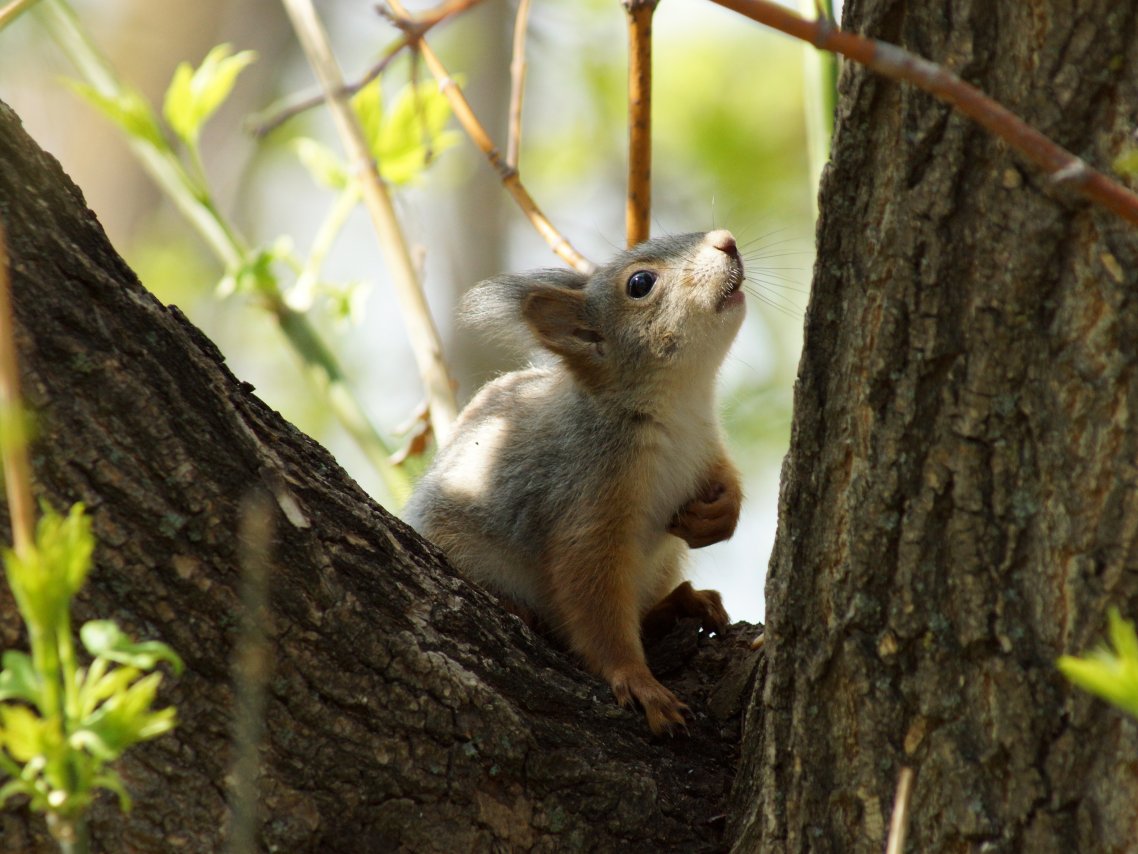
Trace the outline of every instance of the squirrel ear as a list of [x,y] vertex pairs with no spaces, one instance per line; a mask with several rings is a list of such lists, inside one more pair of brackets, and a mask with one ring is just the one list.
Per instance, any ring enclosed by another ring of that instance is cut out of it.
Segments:
[[585,291],[555,287],[540,287],[532,290],[523,303],[522,314],[540,343],[551,351],[564,357],[575,367],[595,366],[597,360],[605,357],[607,349],[604,336],[590,323],[587,317]]
[[[588,280],[583,274],[567,269],[542,269],[520,274],[508,274],[480,282],[463,297],[460,310],[460,318],[464,324],[482,329],[485,333],[523,351],[532,348],[536,331],[534,325],[525,314],[525,304],[534,292],[582,291]],[[543,338],[538,343],[549,346]]]

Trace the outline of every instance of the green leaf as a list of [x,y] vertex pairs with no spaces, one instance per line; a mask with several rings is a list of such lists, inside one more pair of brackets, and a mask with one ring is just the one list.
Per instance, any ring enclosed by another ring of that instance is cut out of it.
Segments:
[[113,95],[104,93],[87,83],[76,80],[66,80],[67,84],[77,93],[120,127],[130,136],[158,147],[164,147],[165,143],[156,118],[149,104],[139,91],[129,87],[123,87],[118,93]]
[[1114,650],[1104,647],[1095,650],[1085,658],[1062,656],[1057,663],[1058,668],[1072,683],[1120,708],[1138,718],[1138,637],[1133,624],[1123,619],[1117,609],[1111,608],[1108,616],[1109,626],[1108,631]]
[[141,672],[133,667],[115,667],[108,670],[108,662],[102,658],[97,658],[82,683],[79,693],[79,714],[82,719],[94,714],[100,704],[115,695],[126,691],[130,684],[140,677]]
[[357,280],[337,285],[326,285],[324,289],[327,295],[330,315],[338,322],[345,322],[357,327],[361,323],[366,314],[365,305],[371,291],[368,281]]
[[47,753],[49,740],[46,731],[46,722],[25,706],[17,705],[0,705],[0,737],[8,753],[19,762],[26,763]]
[[232,47],[222,43],[210,51],[196,70],[183,61],[176,69],[164,98],[163,113],[170,126],[178,136],[188,143],[195,145],[202,126],[230,94],[241,71],[256,59],[254,51],[244,51],[231,56]]
[[60,517],[53,512],[45,512],[40,522],[37,546],[43,554],[45,561],[50,561],[57,565],[70,598],[80,590],[91,567],[95,541],[91,531],[91,520],[85,513],[85,506],[81,503],[76,503],[71,507],[67,517]]
[[449,103],[444,94],[433,85],[426,84],[416,87],[408,85],[401,90],[384,121],[373,150],[384,178],[394,184],[406,184],[417,178],[428,165],[431,159],[456,143],[458,136],[455,132],[445,133],[444,128],[450,114]]
[[382,90],[378,78],[359,90],[352,98],[350,103],[358,118],[366,141],[370,150],[375,153],[378,144],[382,123]]
[[1111,642],[1120,659],[1138,666],[1138,635],[1133,624],[1123,618],[1116,607],[1111,607],[1108,612],[1108,634]]
[[1128,146],[1115,158],[1112,164],[1113,169],[1117,174],[1128,177],[1138,177],[1138,146]]
[[160,660],[171,664],[176,674],[181,674],[183,667],[183,663],[179,656],[166,644],[158,641],[133,642],[112,620],[95,620],[87,623],[80,629],[80,637],[87,651],[93,656],[102,658],[142,670],[152,670]]
[[227,296],[233,293],[252,294],[267,294],[275,297],[279,292],[279,280],[272,268],[275,261],[282,260],[279,243],[271,247],[261,247],[247,254],[238,266],[228,272],[218,285],[218,296]]
[[450,115],[450,106],[444,94],[432,83],[425,83],[416,87],[409,84],[400,91],[387,114],[383,112],[382,90],[377,79],[356,93],[351,102],[359,120],[370,151],[378,164],[381,175],[385,180],[397,185],[410,183],[422,173],[433,157],[456,144],[459,134],[444,129]]
[[298,138],[292,142],[293,149],[299,159],[317,183],[334,190],[341,190],[348,186],[350,178],[347,168],[342,159],[326,146],[316,140],[308,138]]
[[161,679],[161,673],[153,673],[135,683],[128,689],[112,696],[93,714],[86,718],[71,736],[70,741],[73,746],[86,748],[105,760],[115,759],[125,750],[137,742],[156,737],[174,728],[176,721],[175,709],[170,707],[157,711],[149,710]]
[[66,517],[62,517],[45,505],[37,526],[35,547],[19,557],[12,551],[4,551],[4,562],[7,576],[21,614],[35,632],[47,633],[69,625],[70,597],[80,589],[90,568],[94,542],[82,504],[75,504]]
[[0,670],[0,700],[19,699],[29,702],[38,707],[41,699],[40,682],[31,659],[27,654],[17,651],[5,651],[2,660],[3,670]]

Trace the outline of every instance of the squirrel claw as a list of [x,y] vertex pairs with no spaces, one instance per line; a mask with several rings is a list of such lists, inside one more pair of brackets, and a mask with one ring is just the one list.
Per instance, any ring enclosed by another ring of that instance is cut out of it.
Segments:
[[654,735],[661,736],[666,734],[674,736],[681,730],[687,734],[687,716],[690,712],[688,706],[677,698],[675,694],[658,682],[645,665],[627,673],[619,673],[610,678],[610,685],[619,706],[630,708],[635,701],[644,711],[648,725]]

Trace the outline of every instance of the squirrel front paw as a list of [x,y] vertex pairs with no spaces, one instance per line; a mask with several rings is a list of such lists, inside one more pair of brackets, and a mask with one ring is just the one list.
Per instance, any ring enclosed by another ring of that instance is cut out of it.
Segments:
[[730,538],[734,532],[738,519],[741,501],[741,495],[738,489],[717,481],[709,485],[702,494],[694,498],[678,510],[669,523],[668,532],[686,541],[691,548],[700,548]]
[[617,701],[622,707],[631,707],[634,701],[640,705],[645,713],[648,725],[654,735],[675,735],[681,732],[687,733],[687,721],[688,707],[654,677],[645,665],[637,667],[617,670],[609,678],[610,685]]

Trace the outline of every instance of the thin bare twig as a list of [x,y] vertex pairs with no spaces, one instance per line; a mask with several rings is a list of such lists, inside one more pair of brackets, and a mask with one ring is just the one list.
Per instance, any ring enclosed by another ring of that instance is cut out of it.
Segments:
[[1013,113],[950,71],[894,45],[836,29],[829,21],[805,19],[769,0],[712,0],[718,4],[794,37],[857,62],[886,77],[910,83],[951,105],[1003,140],[1051,177],[1054,183],[1068,187],[1133,223],[1138,224],[1138,196],[1054,142]]
[[[541,211],[520,181],[516,170],[508,166],[475,115],[461,90],[424,38],[418,37],[418,49],[447,99],[456,118],[467,134],[484,154],[500,177],[504,186],[541,236],[545,239],[555,253],[571,266],[582,272],[591,273],[595,266],[574,248]],[[397,17],[396,21],[410,21],[413,25],[414,19],[409,17],[400,0],[389,0],[391,8]]]
[[3,473],[11,523],[14,550],[18,556],[26,556],[34,544],[35,518],[25,434],[25,419],[21,402],[17,354],[14,339],[14,317],[12,307],[6,232],[0,221],[0,417],[3,421],[5,429],[0,437],[0,452],[3,462]]
[[[251,116],[246,123],[246,129],[253,137],[261,139],[291,119],[325,102],[324,92],[314,94],[304,96],[292,103],[283,107],[270,107],[263,113]],[[350,98],[377,78],[412,40],[404,36],[389,47],[379,61],[369,68],[358,81],[344,84],[336,94]]]
[[427,306],[408,245],[397,218],[390,198],[355,115],[342,91],[343,84],[340,69],[333,55],[324,29],[310,0],[282,0],[310,64],[321,84],[342,142],[359,179],[364,200],[389,266],[431,412],[431,424],[438,442],[444,443],[457,416],[457,405],[451,379],[443,358],[441,340]]
[[885,854],[902,854],[907,833],[908,819],[908,809],[915,775],[913,769],[909,767],[903,767],[900,772],[894,802],[887,845]]
[[511,70],[511,91],[509,108],[506,166],[517,171],[520,152],[522,110],[526,70],[525,49],[526,35],[530,0],[519,0],[513,36]]
[[12,22],[21,14],[35,4],[40,0],[13,0],[0,8],[0,29],[2,29]]
[[626,240],[629,247],[647,240],[650,232],[651,192],[651,20],[659,0],[622,0],[628,16],[629,50],[629,165],[626,210]]
[[[291,104],[281,107],[274,106],[251,118],[246,124],[248,132],[256,138],[262,138],[294,117],[325,102],[323,91],[300,97]],[[417,37],[408,31],[387,48],[380,60],[370,67],[358,81],[344,84],[337,94],[350,98],[382,74],[403,49],[414,43]],[[414,19],[414,29],[420,34],[478,4],[484,0],[451,0]]]

